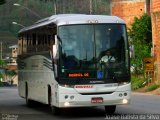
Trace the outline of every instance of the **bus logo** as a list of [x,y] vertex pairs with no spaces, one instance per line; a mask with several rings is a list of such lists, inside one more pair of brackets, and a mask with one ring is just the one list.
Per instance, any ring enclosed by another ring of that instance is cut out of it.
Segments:
[[92,85],[76,85],[75,88],[94,88],[94,86]]

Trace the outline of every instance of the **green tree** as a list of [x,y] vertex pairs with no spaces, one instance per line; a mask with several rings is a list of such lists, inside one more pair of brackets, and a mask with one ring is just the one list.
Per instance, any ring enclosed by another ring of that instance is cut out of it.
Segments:
[[6,64],[6,62],[5,61],[0,59],[0,67],[3,68]]
[[4,4],[6,1],[7,0],[0,0],[0,5]]
[[152,34],[151,21],[151,17],[149,15],[145,14],[139,18],[137,17],[135,17],[133,24],[132,24],[130,29],[129,30],[129,36],[131,39],[131,41],[130,41],[133,46],[134,44],[135,55],[131,60],[131,64],[134,65],[135,69],[135,72],[136,74],[141,73],[142,70],[143,60],[144,57],[148,57],[151,56],[152,39]]
[[[6,65],[5,61],[0,59],[0,70],[3,69],[4,66]],[[3,78],[3,74],[4,73],[0,72],[0,86],[2,86],[1,79]]]

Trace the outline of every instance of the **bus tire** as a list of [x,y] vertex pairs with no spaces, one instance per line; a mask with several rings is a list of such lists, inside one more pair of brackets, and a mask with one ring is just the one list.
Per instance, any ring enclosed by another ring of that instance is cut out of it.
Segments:
[[115,113],[116,109],[116,105],[112,105],[108,106],[105,106],[105,112],[107,115],[111,115]]
[[60,109],[58,107],[54,106],[53,107],[51,103],[52,101],[51,88],[52,87],[48,86],[48,103],[51,108],[51,111],[53,115],[59,115],[60,111]]
[[53,115],[59,115],[60,113],[60,108],[59,108],[55,106],[51,106],[51,110]]
[[26,89],[25,94],[26,104],[28,107],[32,107],[33,103],[33,101],[28,98],[28,87],[26,83]]

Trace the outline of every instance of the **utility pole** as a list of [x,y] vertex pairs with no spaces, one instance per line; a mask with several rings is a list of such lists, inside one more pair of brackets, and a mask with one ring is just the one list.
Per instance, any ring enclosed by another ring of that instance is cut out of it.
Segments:
[[57,13],[57,5],[56,0],[54,0],[54,8],[55,16]]
[[92,0],[89,1],[90,9],[90,14],[92,14]]

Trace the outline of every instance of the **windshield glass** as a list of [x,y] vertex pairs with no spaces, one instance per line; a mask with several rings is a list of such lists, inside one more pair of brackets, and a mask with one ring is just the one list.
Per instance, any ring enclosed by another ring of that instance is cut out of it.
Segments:
[[59,37],[61,41],[60,50],[60,77],[63,78],[92,78],[101,79],[117,77],[122,77],[128,74],[129,74],[128,52],[127,41],[125,25],[119,24],[95,24],[93,25],[74,25],[60,26],[59,29]]

